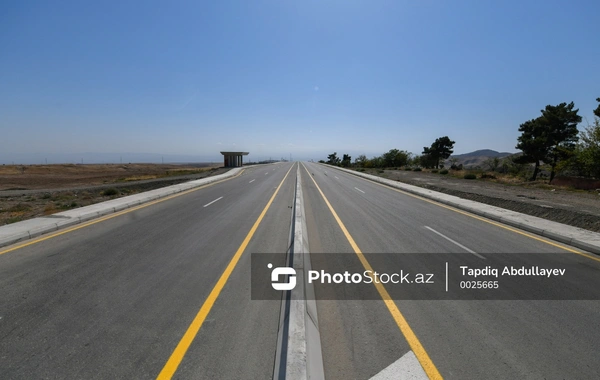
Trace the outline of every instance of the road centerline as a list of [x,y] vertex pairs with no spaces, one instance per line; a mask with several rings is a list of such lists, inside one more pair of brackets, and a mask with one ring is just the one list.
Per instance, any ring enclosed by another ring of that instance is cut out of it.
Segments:
[[255,179],[252,179],[252,180],[248,182],[251,183],[255,181]]
[[428,226],[423,226],[427,229],[454,244],[468,252],[482,259],[485,259],[485,257],[479,254],[458,242],[450,238],[443,234]]
[[[383,284],[373,282],[375,287],[401,332],[423,368],[430,379],[443,379],[437,368],[431,359],[423,346],[383,285]],[[366,270],[374,271],[370,264],[356,243],[324,194],[304,164],[302,164],[305,170],[317,189],[327,206],[358,258],[361,263]]]
[[212,201],[207,204],[206,204],[203,206],[204,208],[211,205],[212,204],[222,199],[224,197],[222,196]]
[[365,192],[362,190],[356,187],[353,188],[360,192],[364,194]]
[[280,183],[243,241],[232,258],[224,271],[206,299],[164,366],[156,379],[171,379],[175,373],[188,350],[201,328],[205,320],[223,289],[249,243],[259,226],[283,184],[291,171],[295,165],[292,165]]

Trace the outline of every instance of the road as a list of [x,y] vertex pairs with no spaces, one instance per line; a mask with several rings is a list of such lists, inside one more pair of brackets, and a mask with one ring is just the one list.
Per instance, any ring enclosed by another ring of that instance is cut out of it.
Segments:
[[[0,378],[13,379],[56,378],[114,379],[149,378],[190,378],[261,379],[272,378],[277,348],[277,336],[282,304],[280,300],[258,301],[250,298],[250,253],[276,253],[282,266],[289,246],[296,171],[301,172],[311,257],[316,264],[353,268],[361,266],[360,256],[373,263],[374,269],[391,271],[424,265],[417,254],[459,255],[469,266],[504,259],[499,254],[519,254],[531,263],[573,266],[592,289],[599,289],[600,261],[573,253],[574,249],[426,201],[325,166],[311,163],[285,163],[247,168],[238,177],[136,210],[108,217],[83,228],[78,227],[0,250]],[[317,301],[326,379],[369,379],[407,356],[432,378],[460,379],[569,378],[600,378],[598,356],[600,301],[429,300],[422,297],[384,302],[374,288],[366,299],[334,299]],[[527,289],[506,286],[501,293],[507,299],[527,298]],[[380,253],[407,254],[402,262],[380,260]]]

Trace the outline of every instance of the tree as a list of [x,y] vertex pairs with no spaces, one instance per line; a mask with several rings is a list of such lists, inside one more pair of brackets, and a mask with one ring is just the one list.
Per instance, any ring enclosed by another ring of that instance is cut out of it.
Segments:
[[401,151],[397,149],[392,149],[388,152],[383,154],[382,159],[383,157],[383,167],[397,167],[404,166],[408,163],[409,157],[409,153],[405,151]]
[[447,159],[453,152],[453,146],[455,143],[455,141],[451,141],[448,136],[444,136],[437,139],[432,143],[431,147],[424,147],[423,154],[429,156],[428,163],[432,163],[436,168],[439,168],[440,160],[443,159]]
[[562,103],[556,106],[549,105],[542,111],[542,115],[536,119],[528,121],[520,125],[519,130],[522,134],[518,139],[517,149],[522,149],[523,155],[519,158],[520,162],[526,162],[535,163],[535,168],[531,180],[535,180],[539,171],[540,162],[543,161],[551,165],[550,183],[554,178],[558,162],[569,158],[574,154],[578,136],[577,124],[583,119],[578,114],[579,109],[574,109],[574,104],[572,101],[570,104]]
[[375,168],[380,168],[384,166],[384,161],[382,157],[383,156],[375,156],[369,160],[367,165],[364,167]]
[[580,171],[586,176],[600,179],[600,119],[596,118],[593,125],[589,125],[580,134],[580,142],[577,147],[577,161],[580,167]]
[[359,155],[359,156],[355,158],[355,166],[364,168],[365,166],[365,164],[368,160],[366,156],[364,155]]
[[343,158],[341,161],[341,166],[344,167],[349,167],[351,164],[351,156],[347,154],[345,154],[344,153]]
[[339,165],[340,161],[340,159],[341,158],[337,157],[337,152],[333,152],[335,153],[328,155],[328,159],[327,163],[333,165]]
[[547,131],[548,137],[547,141],[548,147],[546,160],[551,165],[550,184],[554,178],[558,162],[573,156],[578,138],[578,132],[577,125],[582,121],[582,117],[578,115],[578,109],[574,109],[574,102],[568,104],[562,103],[557,106],[548,105],[542,112],[541,122]]
[[531,163],[535,163],[535,166],[533,174],[530,180],[535,181],[539,172],[540,162],[546,158],[547,150],[547,138],[543,127],[540,122],[540,118],[527,121],[519,126],[519,131],[523,133],[518,138],[518,144],[516,145],[516,149],[520,149],[523,153],[515,162],[520,164]]
[[[596,117],[600,118],[600,104],[599,104],[597,108],[594,111],[594,113]],[[600,103],[600,97],[595,100]]]

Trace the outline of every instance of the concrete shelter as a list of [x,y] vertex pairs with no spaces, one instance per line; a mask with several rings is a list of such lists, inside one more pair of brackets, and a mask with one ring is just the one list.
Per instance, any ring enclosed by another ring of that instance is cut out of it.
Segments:
[[220,152],[224,157],[224,166],[227,167],[241,167],[243,164],[243,156],[249,154],[249,152]]

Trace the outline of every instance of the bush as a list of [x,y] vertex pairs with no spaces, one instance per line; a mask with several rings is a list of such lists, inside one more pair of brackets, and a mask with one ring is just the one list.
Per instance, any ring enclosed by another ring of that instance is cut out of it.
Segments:
[[109,188],[105,190],[104,190],[102,194],[102,195],[107,196],[113,196],[118,194],[118,193],[117,189],[113,188]]
[[436,169],[434,169],[430,172],[433,173],[438,173],[438,170]]
[[440,171],[440,174],[445,175],[449,173],[447,169],[444,169]]
[[403,170],[408,171],[412,171],[412,168],[408,167],[404,167],[406,168]]
[[419,171],[419,172],[423,170],[419,167],[416,168],[412,170],[415,171]]
[[464,177],[464,179],[476,179],[476,175],[474,174],[465,174]]
[[485,173],[482,173],[480,177],[483,179],[496,179],[496,177],[494,175]]
[[378,173],[384,173],[384,170],[378,170]]

